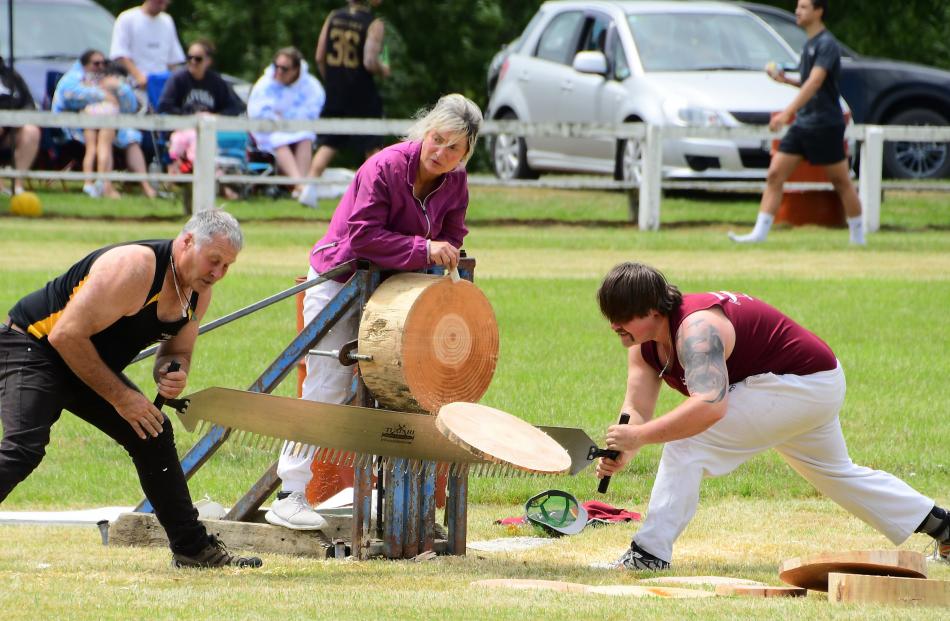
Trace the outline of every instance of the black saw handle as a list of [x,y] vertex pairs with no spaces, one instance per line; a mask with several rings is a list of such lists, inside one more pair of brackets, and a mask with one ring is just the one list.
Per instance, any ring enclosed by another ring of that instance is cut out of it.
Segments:
[[[600,481],[598,488],[598,493],[606,493],[610,484],[611,476],[608,475],[603,477]],[[629,414],[625,413],[622,413],[619,418],[618,424],[627,424],[630,418]],[[620,451],[613,450],[611,451],[605,451],[605,453],[611,453],[605,456],[615,460],[620,455]]]
[[[157,409],[161,410],[166,402],[166,398],[159,393],[157,393],[153,404]],[[172,360],[167,370],[167,373],[178,371],[181,367],[180,363],[176,360]]]

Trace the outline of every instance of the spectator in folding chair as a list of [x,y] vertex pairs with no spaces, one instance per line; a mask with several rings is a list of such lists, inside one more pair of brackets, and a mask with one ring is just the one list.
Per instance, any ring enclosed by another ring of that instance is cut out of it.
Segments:
[[[218,72],[212,69],[215,52],[215,46],[208,40],[198,39],[188,47],[186,67],[176,70],[165,83],[158,101],[157,109],[160,114],[172,114],[183,115],[208,113],[235,116],[245,113],[245,105]],[[168,140],[170,161],[169,171],[189,173],[193,166],[196,129],[191,128],[173,131]],[[223,185],[222,191],[227,198],[235,199],[237,195],[229,188]]]
[[[286,47],[279,50],[270,64],[252,88],[248,103],[248,116],[253,119],[296,120],[301,119],[314,120],[320,117],[326,98],[325,91],[319,80],[308,72],[309,68],[298,49],[293,47]],[[300,178],[305,176],[310,167],[314,142],[317,135],[311,131],[279,131],[275,132],[250,132],[258,148],[274,156],[279,171],[286,176]],[[298,184],[293,191],[293,197],[297,198],[302,188]]]
[[[0,149],[12,152],[13,165],[17,171],[26,171],[30,169],[38,152],[41,133],[36,125],[24,125],[19,127],[0,127]],[[36,106],[25,81],[15,69],[7,66],[2,58],[0,58],[0,110],[34,110]],[[18,194],[23,191],[23,178],[14,178],[12,184],[12,194]]]
[[[106,100],[106,95],[101,85],[88,84],[86,80],[87,73],[96,71],[95,61],[103,62],[106,58],[100,50],[87,50],[61,78],[54,92],[52,106],[52,112],[81,112],[91,105]],[[121,128],[116,131],[111,145],[124,151],[126,163],[129,170],[138,173],[146,173],[145,158],[141,147],[142,135],[138,129],[130,128]],[[131,86],[124,81],[116,80],[115,95],[120,107],[120,111],[130,113],[138,110],[138,101]],[[82,130],[74,128],[63,128],[72,140],[85,144],[85,138]],[[100,157],[98,163],[99,172],[111,172],[113,167],[111,152],[107,158]],[[101,195],[115,197],[119,196],[108,181],[103,181]],[[143,181],[139,183],[145,196],[153,199],[157,193],[147,182]]]

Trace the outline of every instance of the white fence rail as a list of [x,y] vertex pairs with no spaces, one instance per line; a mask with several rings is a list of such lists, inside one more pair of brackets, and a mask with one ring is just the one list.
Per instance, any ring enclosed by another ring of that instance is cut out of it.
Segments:
[[[30,124],[42,127],[127,128],[164,132],[195,127],[197,136],[196,160],[193,174],[82,173],[62,171],[0,171],[0,177],[20,177],[45,180],[56,179],[72,180],[107,179],[119,181],[171,181],[192,184],[192,209],[202,210],[214,207],[217,183],[295,184],[313,180],[275,176],[266,178],[244,175],[215,175],[217,131],[290,131],[309,130],[321,134],[403,135],[411,124],[411,120],[365,119],[319,119],[315,121],[287,120],[253,120],[242,117],[146,115],[95,116],[78,113],[59,113],[24,111],[0,111],[0,126],[14,127]],[[644,164],[641,184],[595,179],[575,180],[571,182],[507,182],[482,178],[472,180],[473,184],[542,187],[566,187],[580,189],[638,190],[638,222],[641,230],[658,230],[661,219],[661,191],[662,187],[739,189],[760,188],[763,182],[665,182],[662,178],[662,145],[664,140],[682,138],[731,139],[744,138],[772,139],[780,136],[761,126],[719,127],[704,128],[645,125],[640,123],[612,124],[528,123],[512,121],[486,121],[483,126],[483,136],[503,132],[526,136],[549,136],[623,138],[643,141]],[[866,232],[878,231],[880,222],[880,200],[882,187],[920,190],[920,186],[897,182],[881,185],[884,141],[950,142],[950,127],[914,126],[858,126],[847,128],[846,137],[860,142],[859,194],[862,202]],[[831,188],[830,184],[796,183],[786,187],[806,190]],[[925,185],[927,190],[950,191],[950,182]]]

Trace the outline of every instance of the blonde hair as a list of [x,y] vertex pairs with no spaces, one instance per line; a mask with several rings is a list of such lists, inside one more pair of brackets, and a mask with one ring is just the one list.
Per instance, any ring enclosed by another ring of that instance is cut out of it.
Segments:
[[473,154],[483,116],[481,111],[477,105],[469,99],[458,93],[442,96],[431,109],[420,109],[415,116],[416,122],[408,129],[406,138],[410,140],[422,141],[428,133],[435,131],[462,134],[467,138],[467,151],[460,164],[464,166]]

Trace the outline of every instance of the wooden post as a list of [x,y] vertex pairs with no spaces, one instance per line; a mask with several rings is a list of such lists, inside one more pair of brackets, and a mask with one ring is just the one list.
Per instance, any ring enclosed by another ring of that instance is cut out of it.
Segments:
[[198,118],[196,138],[196,154],[193,173],[194,179],[192,186],[192,211],[198,212],[214,208],[216,191],[216,170],[215,162],[217,150],[217,118],[213,115],[200,115]]
[[883,155],[884,133],[883,128],[876,126],[868,126],[865,131],[865,139],[862,144],[861,151],[859,191],[862,207],[863,226],[866,233],[876,232],[880,229],[881,186]]
[[950,606],[950,581],[929,579],[835,573],[830,573],[828,597],[831,602],[840,604],[867,603],[874,603],[894,605],[911,605]]
[[645,231],[654,231],[660,228],[660,212],[662,177],[662,133],[660,125],[646,125],[646,138],[644,148],[643,170],[639,194],[639,229]]

